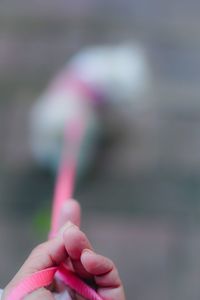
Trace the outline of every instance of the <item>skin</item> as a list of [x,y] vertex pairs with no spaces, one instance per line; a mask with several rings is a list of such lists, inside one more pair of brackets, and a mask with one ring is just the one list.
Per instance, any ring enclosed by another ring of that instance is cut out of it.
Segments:
[[[85,234],[79,229],[81,217],[81,210],[77,201],[73,200],[67,200],[63,207],[60,222],[60,230],[56,237],[37,246],[31,253],[21,268],[4,290],[2,300],[6,300],[7,296],[13,287],[17,285],[23,278],[45,268],[56,266],[63,262],[67,261],[73,270],[84,279],[88,281],[94,286],[101,297],[105,300],[125,300],[125,296],[123,287],[117,269],[111,260],[95,252],[90,242]],[[55,280],[53,286],[46,288],[42,288],[25,297],[26,300],[34,300],[38,299],[49,300],[55,300],[53,292],[60,294],[67,288],[62,283]],[[71,291],[69,291],[73,300],[86,300]]]

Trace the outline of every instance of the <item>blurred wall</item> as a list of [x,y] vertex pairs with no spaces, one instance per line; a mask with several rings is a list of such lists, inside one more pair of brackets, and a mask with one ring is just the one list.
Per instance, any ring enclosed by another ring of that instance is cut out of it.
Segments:
[[[149,2],[141,1],[82,1],[69,2],[65,1],[30,1],[18,0],[14,2],[9,0],[0,2],[0,61],[1,121],[2,125],[0,131],[3,141],[0,152],[8,161],[21,158],[21,164],[27,155],[25,142],[21,143],[20,150],[15,149],[15,154],[10,148],[17,140],[26,136],[24,125],[27,121],[26,113],[31,103],[44,88],[50,79],[69,57],[84,46],[104,43],[137,40],[144,46],[149,58],[154,83],[153,91],[148,100],[152,104],[153,118],[146,114],[140,115],[140,119],[145,119],[145,124],[139,139],[130,136],[126,146],[116,154],[115,166],[125,152],[124,157],[128,155],[128,162],[121,163],[125,170],[130,169],[130,161],[140,161],[139,170],[150,165],[151,168],[156,166],[188,172],[188,170],[198,172],[200,166],[199,147],[199,80],[200,74],[199,43],[199,1],[153,1]],[[18,122],[19,117],[24,122],[22,127]],[[149,133],[148,128],[153,128],[153,132]],[[138,168],[136,162],[132,167]],[[5,127],[9,134],[5,135]]]
[[[1,207],[0,211],[1,251],[2,261],[0,271],[2,284],[6,283],[13,273],[20,265],[29,251],[38,240],[38,236],[33,228],[33,220],[38,211],[47,207],[52,194],[53,178],[35,166],[30,154],[28,143],[28,115],[32,103],[46,86],[53,75],[73,54],[84,46],[134,40],[139,41],[146,51],[149,61],[152,78],[152,86],[148,96],[141,100],[148,104],[146,109],[132,119],[130,110],[125,125],[127,131],[120,141],[116,141],[108,147],[97,172],[76,191],[76,197],[81,200],[86,214],[86,226],[99,249],[118,260],[129,298],[142,299],[199,299],[199,255],[200,241],[199,226],[200,206],[199,202],[200,192],[200,103],[199,99],[200,93],[200,2],[195,0],[188,1],[156,0],[149,1],[139,0],[124,0],[101,1],[93,0],[71,1],[1,0],[0,5],[0,193]],[[125,249],[122,256],[121,245],[126,245]],[[118,116],[117,112],[112,112],[113,119]],[[112,235],[113,243],[109,243]],[[96,214],[101,216],[95,219]]]

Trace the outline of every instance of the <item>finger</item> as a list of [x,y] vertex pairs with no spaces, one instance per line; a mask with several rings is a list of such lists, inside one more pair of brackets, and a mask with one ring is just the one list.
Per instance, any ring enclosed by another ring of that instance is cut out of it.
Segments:
[[[67,256],[68,256],[64,245],[63,238],[63,234],[61,230],[60,234],[56,237],[48,241],[41,244],[34,249],[29,256],[21,268],[9,284],[6,289],[6,294],[25,277],[43,269],[54,266],[59,265],[62,261],[66,260]],[[69,224],[66,224],[65,228],[67,228],[71,226],[70,222]]]
[[121,283],[117,270],[113,262],[109,259],[90,250],[86,249],[82,252],[81,259],[81,261],[84,267],[87,271],[89,273],[95,276],[95,280],[98,285],[105,287],[107,286],[118,287]]
[[76,200],[70,199],[69,199],[65,201],[61,209],[61,214],[59,222],[59,228],[61,228],[67,221],[71,221],[74,224],[80,227],[81,219],[81,208],[79,204]]
[[52,293],[46,289],[44,288],[40,288],[42,289],[39,289],[35,291],[29,295],[28,295],[23,299],[26,300],[36,300],[40,299],[45,300],[55,300],[55,299]]
[[120,287],[114,288],[101,288],[97,289],[98,294],[105,300],[125,300],[125,296],[123,287],[121,285]]
[[88,239],[84,233],[76,226],[75,225],[66,229],[63,234],[64,241],[66,250],[71,260],[74,270],[80,277],[88,278],[92,276],[87,272],[83,266],[81,261],[80,260],[81,254],[84,249],[92,249],[92,247]]
[[83,265],[87,271],[95,276],[105,274],[111,271],[114,267],[114,266],[113,262],[109,259],[94,252],[88,249],[84,249],[81,255],[81,261]]
[[67,258],[67,255],[65,247],[62,238],[63,237],[59,235],[53,239],[43,243],[37,246],[31,253],[19,271],[17,275],[18,276],[23,277],[36,272],[44,269],[50,267],[58,265]]
[[113,300],[123,300],[125,299],[123,287],[117,270],[113,262],[109,259],[105,257],[95,253],[93,251],[89,250],[85,249],[87,250],[84,250],[81,256],[81,261],[86,271],[94,275],[95,281],[98,287],[98,291],[99,295],[103,297],[103,299],[108,300],[106,299]]

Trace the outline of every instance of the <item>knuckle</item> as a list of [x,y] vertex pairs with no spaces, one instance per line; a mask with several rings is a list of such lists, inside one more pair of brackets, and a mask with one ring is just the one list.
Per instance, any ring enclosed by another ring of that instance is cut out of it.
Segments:
[[45,242],[43,243],[42,243],[36,246],[32,251],[30,255],[33,256],[38,255],[42,253],[43,253],[46,248],[46,242]]

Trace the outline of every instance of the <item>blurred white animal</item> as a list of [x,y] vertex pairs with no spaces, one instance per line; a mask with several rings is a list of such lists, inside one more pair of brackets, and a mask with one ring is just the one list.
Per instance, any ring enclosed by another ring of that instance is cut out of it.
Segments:
[[32,109],[31,116],[31,146],[34,157],[43,165],[56,169],[63,143],[64,128],[75,122],[79,122],[85,129],[85,137],[79,162],[79,170],[85,171],[94,155],[100,131],[100,124],[98,116],[98,107],[107,104],[122,107],[129,104],[135,108],[142,103],[138,103],[139,96],[148,88],[149,82],[149,69],[147,60],[142,48],[132,45],[122,45],[118,46],[106,46],[89,48],[82,51],[73,57],[51,83],[48,88],[35,103]]

